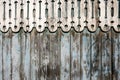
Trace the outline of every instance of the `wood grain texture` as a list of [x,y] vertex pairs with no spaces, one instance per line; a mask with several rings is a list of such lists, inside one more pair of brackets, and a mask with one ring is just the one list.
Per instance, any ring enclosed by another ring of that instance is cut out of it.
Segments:
[[70,34],[71,38],[70,36],[71,40],[71,43],[70,41],[71,45],[70,46],[71,54],[70,59],[71,57],[71,80],[80,80],[81,76],[80,78],[80,64],[81,66],[80,59],[81,57],[80,56],[81,52],[80,54],[80,34],[75,32],[74,30],[71,30],[71,36]]
[[95,33],[91,33],[90,35],[91,41],[90,49],[91,53],[91,80],[101,80],[101,52],[100,54],[101,50],[101,46],[100,48],[101,42],[100,44],[101,40],[101,36],[100,38],[101,35],[100,30],[96,31]]
[[2,59],[3,63],[3,78],[1,79],[6,80],[11,79],[11,74],[12,76],[11,70],[11,66],[12,68],[11,63],[11,46],[10,41],[11,43],[11,36],[12,38],[10,31],[8,32],[3,34],[2,42],[3,40],[2,44],[3,42],[2,52],[3,58],[2,56],[3,61]]
[[11,40],[12,44],[11,46],[12,50],[12,53],[11,51],[12,60],[11,58],[12,64],[11,62],[12,68],[11,66],[12,70],[11,69],[12,72],[12,80],[20,80],[20,70],[21,72],[20,67],[20,61],[22,52],[21,54],[20,50],[21,48],[20,47],[21,43],[20,45],[20,32],[19,34],[13,33],[12,33],[10,37],[11,37],[12,41]]
[[2,70],[3,72],[2,66],[3,64],[2,59],[3,61],[3,56],[1,55],[3,55],[2,51],[3,53],[2,48],[3,44],[2,41],[2,37],[3,33],[0,32],[0,46],[1,44],[0,49],[0,80],[2,80],[3,76],[2,78],[3,73]]
[[60,31],[55,32],[57,33],[51,33],[50,36],[50,53],[49,57],[50,55],[49,61],[50,59],[50,62],[48,66],[48,70],[50,71],[48,71],[50,76],[50,80],[60,80],[60,54],[61,56],[60,51]]
[[50,36],[49,35],[51,34],[47,34],[50,32],[46,29],[44,33],[43,32],[43,37],[42,41],[43,39],[43,44],[42,49],[43,47],[43,53],[41,53],[41,58],[42,56],[41,63],[41,70],[42,74],[41,72],[42,77],[41,75],[41,80],[49,80],[50,79],[50,75],[48,71],[49,65],[48,67],[49,63],[50,58],[49,60],[50,57],[49,54],[50,56],[50,43],[49,39],[50,41]]
[[101,58],[102,61],[102,65],[101,63],[102,67],[102,80],[111,80],[112,78],[111,74],[112,72],[111,73],[112,67],[111,60],[112,56],[111,45],[112,44],[111,41],[111,31],[106,33],[101,32],[102,36],[101,37],[102,41],[101,45],[102,43],[102,50],[101,48],[102,52],[101,55],[102,53],[102,60]]
[[60,80],[70,80],[70,71],[71,73],[70,68],[70,60],[71,62],[70,58],[71,60],[70,55],[71,55],[70,48],[70,33],[63,33],[62,31],[61,38],[61,76]]
[[120,75],[119,77],[120,73],[120,59],[119,61],[120,57],[120,35],[112,30],[112,44],[113,42],[112,48],[113,52],[112,59],[113,73],[113,74],[112,77],[113,75],[113,80],[120,80]]
[[82,52],[81,55],[82,59],[81,60],[81,66],[82,72],[81,76],[82,74],[81,80],[90,80],[91,78],[91,58],[90,45],[90,35],[88,31],[86,30],[88,29],[85,29],[82,34],[81,37],[82,35],[81,39],[82,37],[81,41],[82,39],[81,43],[81,45],[80,43],[82,50],[81,48]]
[[119,74],[120,76],[119,69],[120,59],[119,55],[120,49],[119,42],[120,44],[120,35],[112,30],[106,33],[102,32],[99,28],[96,32],[92,33],[90,33],[86,28],[83,32],[79,33],[75,32],[73,28],[67,33],[63,32],[60,28],[54,33],[49,32],[48,28],[47,27],[43,33],[38,33],[34,28],[31,33],[26,33],[21,29],[19,33],[12,33],[12,31],[11,30],[6,33],[0,33],[0,80],[118,80],[120,79]]
[[36,32],[36,29],[33,29],[32,33],[31,31],[30,39],[31,43],[30,44],[30,73],[31,79],[29,80],[38,80],[39,78],[38,73],[39,75],[39,49],[40,43],[39,45],[39,40],[40,36],[39,38],[39,33]]
[[116,33],[120,31],[120,0],[0,0],[0,11],[1,9],[0,16],[0,80],[120,80],[120,33]]
[[31,44],[30,37],[30,33],[26,33],[22,32],[26,35],[21,35],[24,36],[25,36],[25,53],[23,53],[24,59],[24,65],[23,63],[24,69],[24,77],[25,75],[24,79],[26,80],[30,80],[30,70],[31,72],[30,68],[31,70],[30,65],[31,65],[30,62],[30,42]]

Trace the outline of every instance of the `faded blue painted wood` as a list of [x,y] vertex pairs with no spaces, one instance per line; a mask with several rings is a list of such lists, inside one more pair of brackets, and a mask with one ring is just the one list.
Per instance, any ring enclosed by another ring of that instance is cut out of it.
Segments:
[[[27,74],[28,80],[40,80],[41,78],[41,80],[46,78],[47,80],[47,71],[46,71],[47,69],[47,64],[45,64],[46,66],[45,67],[43,66],[45,61],[44,60],[45,60],[44,56],[46,55],[44,55],[46,50],[45,49],[46,49],[47,45],[45,48],[43,47],[45,43],[43,43],[44,41],[43,42],[44,38],[43,40],[44,36],[43,33],[37,33],[35,29],[34,28],[33,32],[29,33],[31,34],[28,33],[26,39],[27,37],[27,42],[29,43],[25,45],[28,45],[28,49],[26,51],[30,52],[29,54],[28,52],[29,59],[27,61],[27,65],[25,66],[29,65],[28,74],[27,72],[28,76]],[[44,72],[44,68],[46,72],[45,72],[45,75]],[[43,49],[44,48],[44,50],[45,50],[44,52]],[[26,57],[27,59],[27,56]],[[42,61],[43,60],[43,63]],[[28,63],[29,62],[31,63]],[[44,76],[41,76],[42,75]]]
[[22,32],[27,35],[23,35],[21,36],[25,36],[25,53],[23,53],[24,55],[23,54],[24,58],[24,65],[23,63],[24,69],[24,74],[25,78],[23,79],[28,80],[30,80],[30,70],[31,72],[30,64],[31,66],[30,61],[30,42],[31,44],[30,37],[30,33],[26,33]]
[[12,59],[11,54],[11,39],[12,35],[10,31],[6,32],[8,33],[3,33],[3,39],[2,37],[3,45],[2,52],[3,50],[2,54],[3,52],[3,58],[2,56],[3,62],[3,71],[4,71],[3,75],[3,79],[6,80],[11,79],[12,76],[10,75],[12,75],[11,70],[11,66],[12,68],[11,63],[11,57]]
[[81,57],[80,56],[81,52],[80,54],[80,34],[75,32],[74,30],[71,30],[70,34],[71,32],[71,40],[70,45],[71,43],[70,48],[71,54],[70,59],[71,57],[71,65],[70,63],[71,67],[71,80],[80,80],[81,79],[80,74],[81,74],[80,65],[81,65],[80,60]]
[[90,55],[90,49],[89,51],[90,47],[90,34],[86,28],[82,34],[82,38],[81,36],[82,40],[80,45],[83,45],[81,46],[82,54],[81,52],[82,56],[81,62],[82,72],[82,76],[81,80],[90,80],[91,78],[91,62],[90,64],[91,59],[90,61],[91,55],[90,57],[91,53]]
[[100,45],[101,45],[100,41],[101,41],[100,29],[97,29],[99,30],[94,33],[92,33],[90,34],[91,38],[90,36],[91,40],[90,50],[89,48],[90,52],[91,50],[91,69],[92,67],[91,72],[91,76],[92,74],[91,79],[94,80],[102,80],[101,77],[101,49]]
[[113,52],[113,56],[112,54],[113,58],[112,59],[113,61],[112,60],[113,68],[113,80],[120,80],[120,75],[119,77],[120,73],[120,34],[116,33],[112,30],[112,39],[113,45],[112,46],[113,50],[112,48]]
[[76,33],[72,28],[71,31],[67,33],[63,32],[59,29],[54,33],[50,33],[48,29],[47,29],[42,33],[38,33],[35,29],[30,33],[25,33],[22,29],[21,31],[17,33],[13,33],[10,31],[6,33],[0,33],[0,80],[118,80],[120,79],[119,74],[120,76],[120,69],[119,65],[120,63],[119,59],[120,59],[119,55],[120,49],[119,42],[120,44],[120,34],[113,31],[112,31],[105,33],[100,31],[102,30],[98,30],[94,33],[90,33],[86,28],[83,32],[79,33]]
[[62,32],[61,35],[61,75],[60,80],[70,80],[70,73],[71,75],[70,71],[71,73],[70,68],[70,60],[71,62],[70,58],[71,60],[70,56],[71,52],[70,51],[70,33],[66,33]]
[[111,72],[112,74],[111,69],[112,65],[111,62],[112,55],[111,57],[112,53],[112,52],[111,48],[112,50],[111,45],[112,45],[111,40],[111,31],[110,31],[106,33],[101,32],[102,36],[101,37],[102,41],[101,45],[102,43],[102,50],[101,48],[102,52],[101,54],[102,54],[101,58],[102,56],[102,65],[101,63],[102,67],[102,80],[112,80]]
[[11,72],[12,76],[12,80],[20,80],[20,70],[21,72],[20,68],[20,64],[21,60],[20,62],[21,56],[22,52],[21,54],[21,50],[20,46],[21,46],[20,40],[20,36],[17,32],[17,34],[15,33],[11,33],[11,38],[12,42],[11,40],[12,44],[11,46],[12,50],[11,52],[12,60],[11,58],[12,63],[11,66],[12,64],[11,70],[12,68],[12,74]]
[[26,34],[22,31],[24,30],[21,30],[18,35],[19,35],[18,38],[19,38],[20,46],[20,58],[19,63],[20,61],[19,70],[19,75],[21,80],[24,80],[26,77],[25,73],[26,73],[24,68],[25,60],[25,54],[26,56],[25,51],[26,47],[25,40],[25,36]]

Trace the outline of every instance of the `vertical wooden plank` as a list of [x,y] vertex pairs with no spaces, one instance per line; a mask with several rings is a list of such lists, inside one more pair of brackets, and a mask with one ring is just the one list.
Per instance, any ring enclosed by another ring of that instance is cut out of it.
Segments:
[[101,45],[100,41],[101,37],[100,38],[101,34],[99,33],[101,33],[100,29],[96,29],[98,30],[94,33],[90,33],[91,35],[91,43],[90,47],[91,53],[91,72],[92,76],[91,74],[91,80],[101,80],[101,50],[100,45]]
[[48,67],[49,61],[50,45],[50,40],[49,42],[50,38],[48,29],[45,29],[45,30],[43,34],[43,47],[42,45],[43,49],[43,53],[41,53],[41,59],[42,57],[41,62],[41,73],[42,71],[41,76],[41,80],[49,80],[50,75],[49,77]]
[[101,38],[102,40],[102,44],[101,42],[102,46],[101,47],[103,48],[101,49],[102,51],[101,55],[102,53],[102,65],[101,63],[102,67],[102,80],[111,80],[112,79],[111,76],[112,76],[111,73],[111,64],[112,66],[111,61],[111,57],[112,59],[111,53],[112,55],[111,46],[111,31],[107,32],[108,33],[101,32],[102,34]]
[[44,80],[44,74],[43,70],[42,66],[43,68],[42,63],[42,59],[44,58],[42,58],[44,53],[43,46],[44,42],[43,44],[44,40],[44,38],[43,40],[44,36],[43,33],[40,33],[39,36],[39,75],[38,73],[39,79],[37,80]]
[[35,80],[35,70],[34,72],[35,68],[35,62],[34,61],[35,59],[34,56],[35,58],[34,53],[34,47],[35,35],[34,36],[35,30],[33,30],[30,34],[30,80]]
[[61,29],[59,27],[58,29],[57,32],[58,30],[56,37],[57,35],[58,41],[57,43],[58,47],[58,52],[57,52],[55,60],[57,65],[56,68],[57,69],[59,70],[56,71],[57,79],[60,80],[61,70],[60,66],[61,68]]
[[36,76],[35,80],[39,80],[39,64],[40,66],[39,62],[40,64],[39,60],[41,56],[38,54],[40,54],[39,50],[40,52],[39,48],[40,50],[40,33],[38,33],[35,29],[34,36],[35,36],[34,40],[35,38],[34,47],[35,51],[34,49],[34,55],[33,53],[34,57],[34,61],[35,65],[34,63],[35,67],[35,70],[34,68],[35,74],[35,78]]
[[25,37],[26,33],[22,30],[21,29],[19,33],[15,33],[19,35],[20,49],[20,56],[19,54],[20,58],[20,59],[19,63],[20,61],[19,72],[20,80],[22,80],[26,79],[26,73],[25,75],[26,72],[24,68],[25,62],[25,54],[26,56],[25,49],[26,49],[25,46],[26,48],[25,44],[26,46],[25,41]]
[[3,76],[2,71],[2,58],[3,60],[2,54],[3,56],[2,51],[2,46],[3,48],[2,39],[2,34],[3,34],[0,30],[0,80],[2,80],[2,74]]
[[61,37],[61,80],[70,80],[70,33],[66,33],[62,32]]
[[[3,51],[2,48],[3,44],[2,46],[2,33],[0,30],[0,46],[1,44],[0,49],[0,80],[2,80],[3,77],[1,76],[3,75],[2,72],[2,66],[3,62],[1,61],[3,60],[2,57],[3,59],[2,54],[3,56],[2,51]],[[1,0],[0,3],[0,9],[1,11],[0,16],[4,15],[2,14],[3,12],[2,3],[3,5],[2,1],[4,0]],[[2,23],[1,22],[3,18],[0,18],[0,26],[2,26]],[[0,29],[1,30],[1,27]]]
[[113,62],[112,60],[113,70],[113,80],[120,80],[120,75],[119,77],[120,73],[120,37],[119,33],[117,33],[113,31],[112,32],[112,45],[113,43],[112,47],[113,53],[112,58]]
[[71,80],[80,80],[80,64],[81,66],[80,61],[80,33],[76,33],[73,29],[71,32],[71,46],[70,44],[71,48],[70,51],[71,49]]
[[39,59],[38,63],[39,61],[38,65],[39,63],[38,68],[39,66],[38,71],[38,80],[45,80],[43,78],[43,74],[42,69],[43,71],[42,66],[42,58],[43,56],[42,55],[44,54],[43,47],[43,43],[44,45],[43,41],[43,39],[44,41],[43,36],[44,38],[43,33],[39,33]]
[[35,64],[34,59],[35,61],[34,56],[35,58],[34,53],[34,46],[35,34],[34,36],[35,30],[33,30],[30,34],[30,80],[35,80],[35,70],[34,72],[35,68]]
[[50,56],[49,60],[50,58],[49,62],[50,61],[49,63],[48,70],[50,76],[50,80],[60,80],[60,49],[59,45],[60,47],[60,43],[59,39],[60,35],[59,31],[54,32],[56,33],[49,33],[50,35],[50,53],[49,58]]
[[30,35],[30,44],[31,42],[30,47],[30,78],[31,76],[30,80],[37,80],[38,79],[38,75],[39,63],[39,33],[37,33],[36,29],[33,29],[33,30]]
[[3,57],[2,55],[3,63],[2,67],[3,65],[3,73],[2,71],[3,75],[3,78],[1,79],[6,80],[11,79],[11,73],[12,75],[11,70],[11,48],[10,41],[11,43],[12,34],[10,33],[10,29],[7,33],[3,33],[3,37],[2,41],[3,45],[2,44],[3,49],[2,47],[3,51],[2,52]]
[[24,65],[23,63],[24,68],[24,72],[25,80],[30,80],[30,33],[23,33],[25,34],[21,36],[25,36],[25,54],[23,55],[24,57]]
[[11,44],[12,51],[11,56],[12,54],[12,80],[20,80],[20,73],[19,75],[20,69],[20,56],[21,54],[20,49],[21,51],[20,47],[21,43],[20,45],[20,34],[16,33],[13,33],[11,34],[12,38],[12,46]]
[[90,52],[91,54],[90,49],[90,34],[87,30],[86,28],[82,33],[81,36],[81,43],[80,41],[81,48],[80,46],[81,49],[79,50],[83,50],[81,52],[81,59],[82,57],[81,62],[81,71],[82,69],[81,74],[81,80],[90,80],[91,76],[91,63],[90,65],[91,61],[91,57],[90,54],[91,56]]

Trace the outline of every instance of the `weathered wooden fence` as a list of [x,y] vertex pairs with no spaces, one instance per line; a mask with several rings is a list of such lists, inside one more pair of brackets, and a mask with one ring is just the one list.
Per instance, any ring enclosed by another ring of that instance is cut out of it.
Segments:
[[60,28],[54,33],[50,33],[48,29],[47,29],[42,33],[38,33],[35,28],[31,33],[25,33],[22,28],[18,33],[14,33],[10,30],[6,33],[4,33],[0,32],[0,80],[120,80],[120,34],[115,32],[112,30],[108,31],[110,32],[105,33],[98,29],[95,33],[91,33],[86,29],[81,33],[76,33],[73,28],[67,33],[63,32]]
[[120,0],[0,0],[0,80],[120,80],[120,22]]

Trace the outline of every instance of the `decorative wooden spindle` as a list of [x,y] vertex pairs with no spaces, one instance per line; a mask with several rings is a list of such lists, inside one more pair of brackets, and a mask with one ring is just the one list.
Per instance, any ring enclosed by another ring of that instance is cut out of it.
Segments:
[[[62,4],[61,5],[61,11],[62,15],[60,20],[63,22],[61,24],[62,30],[66,32],[70,30],[72,25],[71,24],[72,19],[71,16],[71,6],[72,8],[71,0],[61,0]],[[68,6],[68,4],[69,4],[69,5]]]
[[40,1],[36,2],[36,14],[39,14],[37,15],[36,16],[36,28],[38,32],[40,32],[44,31],[46,24],[45,26],[46,16],[45,11],[46,7],[45,3],[47,2],[44,0],[38,0]]
[[21,0],[1,0],[0,3],[0,11],[1,9],[0,18],[1,31],[5,32],[11,27],[13,32],[15,32],[19,31],[20,27],[23,27],[24,31],[29,32],[33,29],[33,27],[37,29],[38,32],[40,32],[44,31],[44,28],[47,27],[51,32],[55,32],[58,28],[59,26],[63,31],[67,32],[70,31],[71,27],[75,28],[76,31],[79,32],[83,31],[85,27],[87,27],[89,31],[93,32],[97,30],[98,26],[103,30],[101,31],[107,31],[111,29],[111,27],[113,27],[115,31],[119,32],[118,27],[120,24],[120,7],[119,9],[120,4],[120,0],[25,0],[27,1]]

